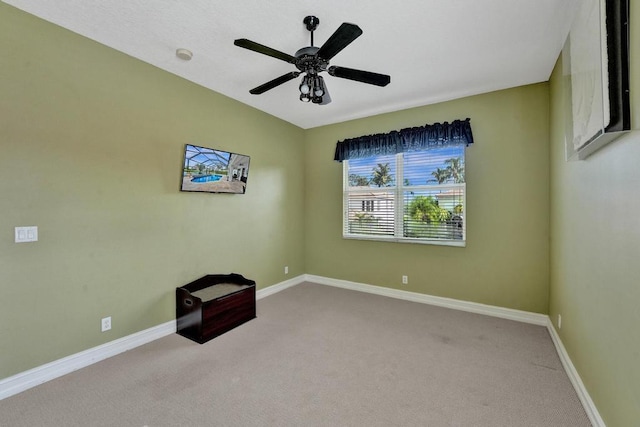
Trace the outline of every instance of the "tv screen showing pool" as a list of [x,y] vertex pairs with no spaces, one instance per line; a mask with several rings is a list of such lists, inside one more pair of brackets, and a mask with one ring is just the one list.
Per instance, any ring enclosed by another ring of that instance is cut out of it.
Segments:
[[181,191],[194,192],[245,194],[249,169],[250,156],[209,148],[187,144],[185,148],[182,179]]

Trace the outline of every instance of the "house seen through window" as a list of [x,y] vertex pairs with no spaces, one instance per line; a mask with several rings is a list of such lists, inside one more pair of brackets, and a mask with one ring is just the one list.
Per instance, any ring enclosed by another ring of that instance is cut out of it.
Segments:
[[395,154],[344,160],[344,199],[343,234],[344,238],[369,239],[464,246],[466,226],[465,198],[466,194],[465,173],[465,147],[459,144],[420,151],[411,151]]

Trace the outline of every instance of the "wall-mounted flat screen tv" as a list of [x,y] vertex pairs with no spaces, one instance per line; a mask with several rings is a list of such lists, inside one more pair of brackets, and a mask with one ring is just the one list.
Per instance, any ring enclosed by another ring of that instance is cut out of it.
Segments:
[[187,144],[185,148],[184,157],[181,191],[194,192],[245,194],[249,170],[250,157],[245,155]]

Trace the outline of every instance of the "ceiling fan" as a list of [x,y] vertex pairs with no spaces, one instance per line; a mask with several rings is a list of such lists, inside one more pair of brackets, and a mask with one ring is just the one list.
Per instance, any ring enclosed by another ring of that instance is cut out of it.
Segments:
[[234,41],[234,45],[282,60],[296,66],[299,71],[292,71],[250,90],[251,94],[258,95],[263,93],[295,78],[304,73],[304,75],[299,87],[301,101],[324,105],[329,104],[331,100],[323,78],[320,73],[327,71],[328,75],[383,87],[390,83],[390,76],[376,73],[338,66],[329,66],[329,61],[364,32],[357,25],[349,23],[343,23],[320,48],[314,46],[313,34],[319,23],[319,19],[314,16],[306,16],[303,21],[311,35],[311,46],[301,48],[293,56],[247,39],[238,39]]

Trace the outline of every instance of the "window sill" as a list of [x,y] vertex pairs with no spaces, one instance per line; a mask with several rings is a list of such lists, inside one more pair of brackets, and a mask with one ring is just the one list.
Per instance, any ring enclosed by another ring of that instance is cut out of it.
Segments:
[[354,240],[377,241],[395,243],[404,243],[415,244],[430,245],[441,246],[462,247],[466,247],[466,241],[454,240],[422,240],[410,238],[401,238],[382,236],[370,236],[347,234],[343,234],[344,239]]

